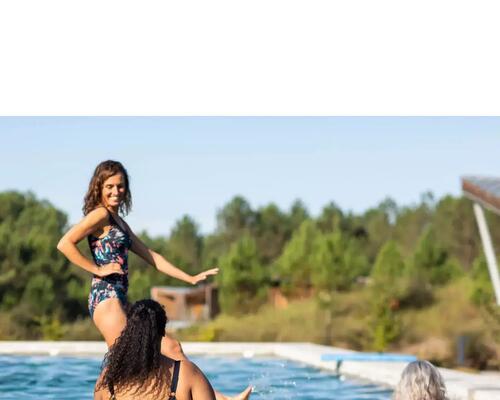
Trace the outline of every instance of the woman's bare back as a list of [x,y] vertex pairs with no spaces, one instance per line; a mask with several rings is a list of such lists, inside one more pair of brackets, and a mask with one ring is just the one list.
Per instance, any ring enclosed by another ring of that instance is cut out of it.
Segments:
[[[215,396],[212,388],[208,381],[199,368],[193,363],[187,360],[180,362],[177,385],[175,396],[175,400],[215,400]],[[114,388],[115,400],[131,400],[139,398],[146,400],[157,400],[162,399],[169,400],[173,400],[172,391],[172,380],[174,373],[174,361],[166,358],[166,364],[164,370],[167,378],[163,383],[162,388],[156,387],[160,383],[154,377],[145,382],[139,387],[137,385],[125,388]],[[95,393],[94,400],[106,400],[111,399],[111,392],[107,389],[102,389]]]

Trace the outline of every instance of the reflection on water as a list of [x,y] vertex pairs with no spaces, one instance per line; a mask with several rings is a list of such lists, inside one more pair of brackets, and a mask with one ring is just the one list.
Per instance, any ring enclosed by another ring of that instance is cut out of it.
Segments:
[[[250,384],[256,388],[251,398],[275,400],[288,399],[316,400],[323,399],[354,400],[389,400],[391,394],[390,390],[360,381],[349,380],[297,363],[280,359],[255,357],[251,358],[199,356],[191,358],[205,373],[216,389],[227,394],[236,394]],[[94,384],[100,370],[101,358],[94,357],[82,358],[73,357],[21,356],[0,356],[0,399],[52,399],[71,400],[92,398]]]

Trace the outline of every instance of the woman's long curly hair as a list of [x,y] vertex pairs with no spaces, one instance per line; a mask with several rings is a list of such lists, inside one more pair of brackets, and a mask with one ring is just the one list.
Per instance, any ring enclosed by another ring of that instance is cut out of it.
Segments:
[[396,400],[447,400],[446,389],[443,379],[438,369],[429,362],[421,360],[412,362],[405,367],[400,380],[394,392],[393,399]]
[[86,215],[96,208],[102,205],[102,191],[104,182],[112,176],[119,174],[123,175],[125,187],[125,195],[119,207],[119,212],[123,215],[127,215],[131,209],[132,205],[132,198],[129,185],[129,177],[127,172],[123,165],[120,162],[111,160],[106,160],[97,165],[90,181],[88,189],[84,199],[83,214]]
[[168,319],[162,306],[155,301],[147,299],[138,301],[130,306],[127,315],[126,327],[106,354],[102,363],[103,375],[97,389],[112,388],[116,391],[122,392],[132,390],[133,395],[149,393],[157,398],[168,391],[171,382],[169,370],[164,357],[161,353],[161,341],[165,333],[165,327]]

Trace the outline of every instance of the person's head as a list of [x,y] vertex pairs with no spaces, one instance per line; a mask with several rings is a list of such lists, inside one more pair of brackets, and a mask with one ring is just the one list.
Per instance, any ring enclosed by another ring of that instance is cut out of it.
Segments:
[[403,372],[400,380],[394,392],[394,400],[447,400],[446,389],[442,376],[437,368],[427,361],[414,361],[407,365]]
[[[157,394],[161,393],[167,384],[168,374],[162,369],[161,341],[165,333],[165,329],[168,319],[162,306],[154,300],[139,300],[128,308],[126,325],[121,334],[110,348],[103,361],[104,372],[101,386],[107,389],[111,383],[116,390],[127,390],[127,388],[136,388],[137,393],[147,389],[147,384],[152,378],[155,382],[151,390]],[[144,389],[140,389],[144,385]]]
[[132,205],[132,198],[129,185],[129,178],[126,170],[120,162],[109,160],[100,163],[96,168],[89,184],[88,190],[84,199],[83,213],[86,215],[100,205],[107,207],[116,208],[123,214],[128,214]]

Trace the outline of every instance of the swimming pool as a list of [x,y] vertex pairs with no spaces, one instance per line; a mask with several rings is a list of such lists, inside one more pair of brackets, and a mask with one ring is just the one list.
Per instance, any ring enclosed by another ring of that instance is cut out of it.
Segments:
[[[275,400],[288,399],[314,400],[325,399],[352,400],[389,400],[391,395],[391,390],[365,382],[349,379],[294,362],[270,357],[245,358],[224,356],[196,356],[191,358],[204,371],[215,388],[226,394],[235,394],[250,384],[256,388],[251,398]],[[0,356],[0,399],[52,399],[71,400],[92,398],[94,384],[100,369],[102,357],[60,357],[38,356]]]

